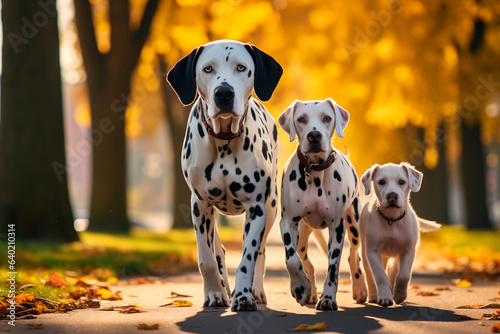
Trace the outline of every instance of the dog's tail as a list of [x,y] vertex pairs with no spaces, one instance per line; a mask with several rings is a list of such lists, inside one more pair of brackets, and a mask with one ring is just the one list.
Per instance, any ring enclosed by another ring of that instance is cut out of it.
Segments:
[[317,245],[320,247],[324,254],[328,257],[328,248],[327,244],[326,239],[322,231],[323,230],[315,229],[313,231],[314,236],[316,240]]
[[441,224],[435,223],[437,222],[427,220],[420,218],[417,217],[418,222],[419,226],[419,230],[422,232],[428,232],[438,230],[441,226]]

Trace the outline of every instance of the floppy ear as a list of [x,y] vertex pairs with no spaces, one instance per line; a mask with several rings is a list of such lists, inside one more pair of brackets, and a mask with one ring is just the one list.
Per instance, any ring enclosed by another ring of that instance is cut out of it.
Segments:
[[365,190],[365,195],[369,195],[371,191],[371,184],[372,178],[375,173],[380,167],[380,165],[376,164],[375,164],[363,174],[361,178],[361,183],[362,183]]
[[243,45],[253,58],[255,66],[254,85],[254,89],[257,96],[261,101],[267,101],[271,98],[272,94],[278,83],[283,72],[282,67],[272,57],[261,51],[253,45],[249,44]]
[[423,177],[423,173],[417,170],[411,165],[405,162],[399,164],[401,167],[406,170],[408,177],[410,190],[414,192],[418,192],[421,186],[422,181]]
[[283,131],[284,131],[289,135],[290,141],[292,143],[295,139],[296,132],[295,130],[294,119],[293,121],[294,116],[295,108],[299,100],[295,100],[278,118],[278,122]]
[[344,134],[343,131],[346,127],[349,121],[350,116],[348,112],[343,108],[336,103],[333,99],[327,97],[326,101],[330,104],[332,109],[334,110],[335,118],[335,130],[337,134],[338,137],[343,138],[344,138]]
[[194,101],[197,92],[196,77],[195,71],[197,60],[203,50],[203,46],[194,49],[191,53],[180,60],[176,64],[169,72],[167,76],[167,80],[176,93],[183,105],[189,105]]

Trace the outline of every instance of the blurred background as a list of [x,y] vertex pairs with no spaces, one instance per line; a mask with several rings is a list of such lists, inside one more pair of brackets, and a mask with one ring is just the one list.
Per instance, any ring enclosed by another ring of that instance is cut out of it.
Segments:
[[[408,161],[425,174],[421,191],[412,195],[412,203],[419,215],[443,224],[464,225],[467,229],[492,230],[500,227],[499,159],[500,145],[500,2],[492,0],[362,0],[353,2],[301,0],[248,1],[238,0],[64,0],[16,1],[2,0],[3,31],[0,130],[0,227],[16,222],[19,238],[70,241],[79,238],[74,229],[125,233],[135,226],[164,232],[172,228],[191,228],[189,192],[180,170],[180,151],[190,107],[182,107],[165,80],[167,71],[182,57],[201,44],[220,39],[231,39],[252,43],[275,58],[284,67],[284,74],[272,98],[264,104],[275,118],[295,100],[324,99],[330,96],[351,113],[344,139],[334,138],[334,146],[349,154],[359,176],[373,164]],[[279,171],[296,146],[280,131]]]

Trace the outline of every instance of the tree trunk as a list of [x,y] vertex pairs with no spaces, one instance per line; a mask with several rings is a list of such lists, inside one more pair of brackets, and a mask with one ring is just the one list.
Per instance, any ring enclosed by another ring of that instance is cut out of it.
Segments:
[[130,226],[127,213],[125,113],[130,95],[130,83],[133,71],[138,61],[143,46],[149,34],[151,24],[158,5],[158,0],[148,0],[138,30],[130,31],[130,17],[128,0],[117,0],[109,1],[110,49],[108,53],[102,54],[98,50],[92,18],[92,10],[89,0],[75,0],[75,11],[76,21],[87,79],[92,119],[93,153],[93,175],[89,224],[89,230],[121,233],[129,231]]
[[0,225],[4,234],[9,224],[15,224],[15,231],[17,239],[44,239],[65,242],[76,241],[78,237],[73,225],[74,221],[68,193],[64,141],[62,94],[59,59],[59,43],[57,17],[55,2],[19,1],[3,0],[2,5],[3,37],[3,48],[1,90],[0,153]]
[[[423,181],[419,192],[412,193],[411,198],[411,202],[417,213],[423,218],[436,221],[441,224],[449,224],[450,222],[448,211],[449,204],[448,201],[448,183],[444,141],[437,144],[439,156],[439,161],[435,168],[431,169],[426,167],[424,163],[415,167],[424,174]],[[417,128],[418,140],[421,144],[425,142],[425,132],[423,128]]]
[[466,214],[466,227],[470,230],[493,230],[493,225],[490,219],[487,203],[486,194],[486,168],[484,151],[484,147],[481,140],[481,130],[479,120],[472,125],[467,124],[463,119],[461,123],[462,137],[462,152],[461,159],[464,191]]
[[[171,137],[171,141],[174,153],[174,203],[173,208],[174,211],[172,228],[183,229],[192,228],[191,205],[191,192],[185,181],[181,165],[181,156],[183,140],[185,134],[190,107],[183,107],[178,100],[176,95],[166,81],[162,85],[163,89],[162,91],[164,99],[166,115],[169,125]],[[167,72],[167,65],[160,55],[159,58],[160,73],[165,77]]]

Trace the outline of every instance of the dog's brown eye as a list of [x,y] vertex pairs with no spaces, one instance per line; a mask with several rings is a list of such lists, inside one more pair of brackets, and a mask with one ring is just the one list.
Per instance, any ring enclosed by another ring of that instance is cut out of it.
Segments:
[[296,120],[300,123],[305,123],[305,118],[303,117],[301,117]]
[[377,183],[380,185],[385,185],[386,181],[385,183],[385,180],[381,180]]
[[209,65],[209,66],[204,67],[203,70],[205,73],[211,73],[213,70],[212,66]]
[[403,180],[399,180],[399,183],[400,185],[404,185],[406,182]]
[[247,68],[243,65],[238,65],[237,68],[238,71],[241,72],[245,71],[246,69]]
[[332,120],[332,118],[328,116],[324,116],[326,117],[323,117],[323,122],[328,123]]

